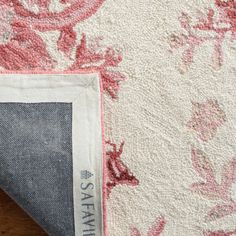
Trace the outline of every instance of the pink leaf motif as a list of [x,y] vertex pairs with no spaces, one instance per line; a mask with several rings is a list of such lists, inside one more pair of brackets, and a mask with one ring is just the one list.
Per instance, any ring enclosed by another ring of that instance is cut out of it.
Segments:
[[0,65],[6,69],[11,70],[18,70],[41,69],[52,69],[54,65],[54,61],[51,58],[47,51],[46,46],[42,39],[33,31],[26,26],[21,24],[12,24],[13,34],[8,43],[0,45]]
[[236,180],[236,158],[234,158],[234,159],[224,166],[222,177],[221,186],[223,191],[227,193],[231,187],[232,185]]
[[147,236],[160,236],[161,234],[164,230],[166,224],[166,220],[162,217],[160,218],[158,218],[155,223],[149,230]]
[[59,50],[65,53],[66,56],[69,56],[72,50],[75,45],[76,41],[76,32],[71,28],[64,28],[61,32],[60,36],[57,43],[58,50]]
[[[162,217],[158,217],[160,218],[157,218],[153,226],[150,227],[148,231],[147,236],[160,236],[164,230],[166,224],[166,220]],[[141,234],[137,228],[133,228],[131,234],[131,236],[141,236]]]
[[213,167],[210,161],[210,160],[201,150],[192,148],[192,160],[193,166],[200,176],[204,179],[206,179],[206,181],[210,183],[214,183],[215,185],[215,180]]
[[135,177],[130,171],[127,166],[123,163],[121,159],[121,155],[123,151],[124,142],[122,142],[118,150],[116,144],[115,144],[110,141],[105,142],[113,149],[107,151],[106,153],[107,161],[107,178],[108,176],[107,183],[107,190],[108,198],[110,194],[112,189],[116,186],[122,184],[128,185],[135,186],[139,184],[139,182]]
[[211,199],[221,199],[221,194],[220,194],[218,185],[203,183],[194,183],[191,187],[192,191],[207,197]]
[[124,75],[117,71],[112,70],[118,66],[122,59],[121,54],[114,49],[110,47],[105,48],[100,48],[98,44],[98,40],[95,40],[95,44],[88,46],[85,34],[82,35],[81,43],[78,45],[76,55],[76,60],[70,69],[72,70],[81,69],[89,69],[98,71],[101,75],[103,87],[103,90],[107,92],[112,98],[116,98],[118,91],[120,87],[120,82],[125,79]]
[[216,199],[223,200],[223,203],[216,205],[208,214],[205,220],[211,221],[222,218],[226,216],[231,214],[236,213],[236,203],[232,200],[230,191],[229,191],[233,184],[236,180],[236,157],[226,165],[224,167],[224,171],[223,171],[221,184],[218,184],[214,176],[213,169],[211,165],[209,160],[203,152],[199,150],[192,149],[192,160],[194,168],[202,178],[207,181],[204,183],[195,183],[191,186],[191,190],[206,197]]
[[206,220],[211,221],[222,218],[226,216],[236,212],[236,205],[233,201],[232,203],[222,205],[218,205],[211,210],[208,214],[206,218]]
[[210,140],[214,137],[216,133],[218,128],[223,125],[223,124],[226,120],[226,116],[224,112],[220,107],[217,101],[215,100],[208,100],[204,103],[192,103],[193,105],[193,111],[191,120],[187,123],[187,127],[194,130],[197,134],[198,136],[201,140],[206,142]]
[[228,232],[222,231],[218,231],[214,232],[206,231],[208,232],[204,232],[204,236],[236,236],[236,231]]

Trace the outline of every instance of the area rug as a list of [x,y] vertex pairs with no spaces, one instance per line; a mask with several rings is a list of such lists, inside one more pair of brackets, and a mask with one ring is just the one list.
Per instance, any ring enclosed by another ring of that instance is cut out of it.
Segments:
[[3,72],[24,70],[37,72],[38,70],[51,71],[70,71],[87,69],[97,71],[101,77],[104,94],[104,125],[106,152],[105,159],[106,187],[105,222],[104,235],[115,236],[230,236],[236,235],[236,142],[235,138],[236,128],[235,110],[236,106],[236,69],[235,43],[236,39],[236,2],[232,0],[137,0],[0,0],[1,8],[0,39],[0,64]]

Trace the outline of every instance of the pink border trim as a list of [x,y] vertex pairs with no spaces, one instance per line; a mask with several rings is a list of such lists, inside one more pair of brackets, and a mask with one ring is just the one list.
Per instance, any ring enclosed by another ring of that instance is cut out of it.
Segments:
[[102,162],[103,176],[102,197],[103,220],[103,230],[104,236],[108,236],[107,229],[107,217],[106,198],[107,200],[106,178],[107,174],[106,169],[106,162],[105,141],[105,137],[104,116],[104,103],[103,90],[101,74],[97,71],[96,70],[84,69],[80,69],[82,70],[66,71],[43,71],[39,70],[31,71],[11,71],[13,70],[0,71],[0,74],[89,74],[96,73],[99,75],[100,85],[100,95],[101,101],[100,105],[101,111],[101,118],[102,138],[102,151],[103,155]]

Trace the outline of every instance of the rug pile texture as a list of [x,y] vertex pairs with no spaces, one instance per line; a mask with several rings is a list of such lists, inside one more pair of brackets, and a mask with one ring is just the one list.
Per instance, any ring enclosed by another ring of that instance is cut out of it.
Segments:
[[107,236],[236,236],[236,98],[236,1],[229,0],[109,0],[0,0],[0,64],[2,71],[11,70],[26,70],[69,71],[85,69],[95,70],[100,73],[104,92],[104,112],[106,151],[106,184],[107,190],[106,213]]

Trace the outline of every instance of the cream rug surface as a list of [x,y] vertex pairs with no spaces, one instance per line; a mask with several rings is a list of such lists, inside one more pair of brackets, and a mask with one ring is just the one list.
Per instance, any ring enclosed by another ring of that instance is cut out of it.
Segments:
[[0,0],[1,21],[0,26],[0,65],[3,70],[69,70],[90,69],[100,72],[105,93],[104,102],[107,180],[107,236],[227,236],[236,235],[236,115],[236,55],[236,1],[229,0],[91,0]]

